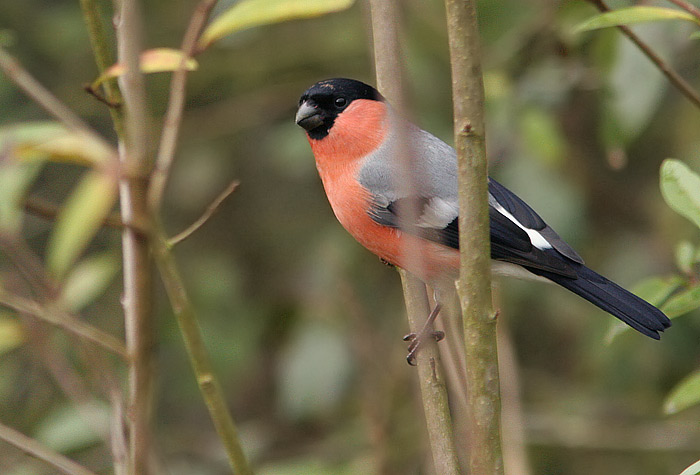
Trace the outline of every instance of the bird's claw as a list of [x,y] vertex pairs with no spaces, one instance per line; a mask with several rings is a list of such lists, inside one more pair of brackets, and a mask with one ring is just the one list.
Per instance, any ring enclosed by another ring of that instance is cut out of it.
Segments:
[[416,354],[423,340],[427,337],[433,337],[437,343],[445,338],[445,332],[437,330],[432,330],[432,325],[440,310],[440,305],[437,304],[426,321],[424,326],[419,333],[409,333],[403,337],[403,341],[411,342],[408,347],[407,361],[409,365],[414,366],[416,365]]

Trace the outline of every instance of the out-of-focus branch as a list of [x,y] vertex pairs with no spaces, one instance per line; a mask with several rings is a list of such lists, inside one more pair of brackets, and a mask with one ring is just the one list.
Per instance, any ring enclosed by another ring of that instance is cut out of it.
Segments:
[[221,388],[215,376],[211,362],[199,328],[194,310],[166,241],[161,234],[154,238],[153,247],[155,259],[179,326],[194,370],[197,381],[218,434],[227,452],[231,466],[237,475],[253,475],[242,448],[235,424],[227,408]]
[[120,340],[111,335],[69,315],[61,313],[53,309],[47,309],[35,302],[21,297],[9,294],[0,289],[0,305],[24,314],[32,316],[46,322],[64,329],[69,333],[103,348],[125,359],[127,358],[126,349]]
[[[100,75],[109,67],[114,63],[114,55],[100,15],[98,1],[96,0],[80,0],[80,2],[88,32],[94,56]],[[110,104],[120,106],[122,101],[121,92],[115,80],[111,79],[104,82],[102,86],[106,94],[105,101]],[[124,136],[123,112],[120,107],[108,107],[109,111],[111,115],[115,130],[119,136]]]
[[[417,354],[418,375],[435,469],[441,475],[460,474],[446,387],[436,343],[424,340]],[[391,0],[370,0],[376,71],[378,90],[402,113],[406,113],[402,83],[402,69],[398,30],[399,20],[398,2]],[[424,325],[430,311],[425,284],[406,271],[400,271],[411,332],[418,333]],[[414,158],[405,141],[401,139],[406,131],[399,126],[397,133],[399,146],[394,159],[399,163],[400,175],[393,177],[395,181],[394,186],[401,188],[409,195],[415,188],[415,177],[410,172]],[[402,208],[398,218],[401,223],[417,222],[418,209],[409,207]],[[414,264],[420,267],[422,260],[421,250],[414,248],[406,248],[402,251],[415,260]]]
[[120,160],[124,173],[119,186],[122,217],[126,225],[122,233],[124,288],[124,313],[126,342],[129,355],[129,405],[126,412],[129,418],[130,450],[129,473],[143,475],[150,474],[152,396],[154,372],[155,325],[153,312],[152,265],[149,244],[149,234],[137,231],[132,224],[152,230],[153,225],[148,204],[148,180],[152,165],[148,152],[148,118],[145,85],[139,62],[142,45],[143,25],[139,0],[120,0],[116,28],[118,61],[126,66],[126,72],[118,79],[124,102],[124,135],[120,137]]
[[[55,220],[60,212],[60,208],[54,203],[37,196],[30,196],[25,199],[24,205],[24,209],[27,213],[49,220]],[[120,230],[124,228],[124,225],[119,214],[115,212],[106,217],[103,224],[106,227]]]
[[455,144],[458,155],[460,252],[461,267],[458,289],[462,305],[465,339],[470,430],[470,474],[494,475],[503,473],[500,426],[500,395],[495,315],[492,309],[489,217],[488,210],[487,163],[485,148],[484,95],[480,53],[480,41],[475,6],[472,0],[446,0],[447,19],[452,75],[455,133]]
[[96,473],[91,471],[60,454],[51,450],[42,444],[31,438],[1,423],[0,424],[0,439],[1,439],[14,446],[26,453],[48,464],[62,473],[69,475],[96,475]]
[[218,0],[201,0],[197,6],[192,16],[181,45],[182,57],[180,65],[173,75],[171,81],[168,108],[165,115],[160,144],[150,184],[149,195],[150,208],[155,212],[160,208],[168,177],[170,168],[174,159],[185,101],[185,92],[188,73],[185,67],[186,60],[195,53],[197,42],[212,11]]
[[73,131],[83,134],[91,138],[105,150],[113,150],[112,146],[99,135],[90,128],[82,119],[75,114],[42,85],[12,56],[4,49],[0,46],[0,70],[28,96],[47,112]]
[[[460,472],[445,381],[445,376],[441,366],[437,342],[433,339],[428,338],[423,341],[416,356],[419,381],[435,470],[439,475],[458,475]],[[412,331],[416,331],[423,327],[427,316],[430,311],[425,285],[419,280],[405,271],[400,269],[410,327]]]
[[[681,93],[697,107],[700,108],[700,94],[682,77],[647,44],[626,25],[618,25],[618,29],[634,43],[642,52],[666,77]],[[589,0],[600,12],[609,12],[611,10],[603,0]],[[696,13],[688,10],[692,14],[696,15]]]

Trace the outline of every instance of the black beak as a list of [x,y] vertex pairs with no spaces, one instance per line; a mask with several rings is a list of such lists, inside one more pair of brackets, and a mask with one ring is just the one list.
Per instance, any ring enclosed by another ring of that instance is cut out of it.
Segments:
[[295,117],[296,124],[309,131],[323,124],[323,119],[319,110],[307,102],[303,102],[300,106]]

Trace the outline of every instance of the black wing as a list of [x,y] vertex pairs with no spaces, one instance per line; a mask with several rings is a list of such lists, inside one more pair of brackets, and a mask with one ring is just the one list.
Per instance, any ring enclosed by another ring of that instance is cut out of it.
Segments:
[[[584,262],[527,204],[500,184],[489,179],[489,205],[491,248],[491,258],[512,263],[526,268],[549,272],[571,278],[576,278],[576,273],[569,260],[579,263]],[[414,196],[397,199],[391,202],[381,199],[374,199],[369,214],[375,222],[386,226],[401,227],[407,232],[438,243],[457,249],[459,248],[459,234],[458,219],[456,215],[446,226],[439,228],[406,224],[400,226],[399,214],[401,209],[407,210],[406,215],[414,215],[419,218],[425,213],[431,198]],[[536,231],[546,239],[558,253],[545,252],[534,245],[528,233],[498,209],[504,209],[524,227]]]

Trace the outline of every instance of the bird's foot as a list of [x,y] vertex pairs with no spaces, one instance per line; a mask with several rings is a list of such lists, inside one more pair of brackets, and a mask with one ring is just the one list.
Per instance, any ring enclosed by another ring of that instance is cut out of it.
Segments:
[[445,334],[443,331],[433,330],[433,323],[439,313],[441,306],[440,304],[436,304],[427,319],[421,330],[417,333],[410,333],[404,336],[402,340],[410,342],[408,348],[407,361],[409,365],[414,366],[416,365],[416,357],[418,349],[426,338],[434,338],[437,343],[445,338]]

